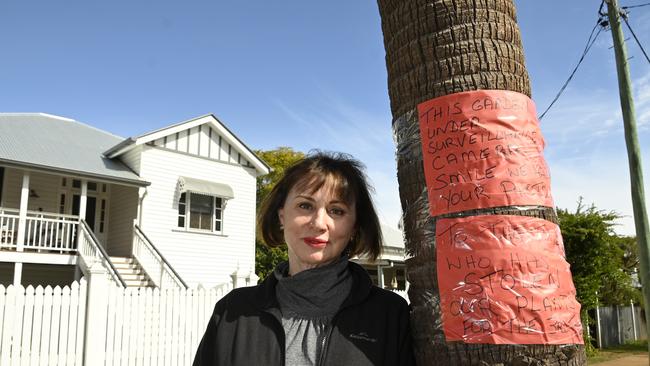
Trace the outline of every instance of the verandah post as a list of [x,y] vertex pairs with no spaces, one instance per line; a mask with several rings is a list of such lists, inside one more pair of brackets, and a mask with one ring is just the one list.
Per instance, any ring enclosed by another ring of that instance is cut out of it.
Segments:
[[[25,243],[25,239],[27,220],[27,214],[29,194],[30,174],[27,170],[23,174],[20,202],[19,211],[18,229],[16,247],[17,252],[22,252]],[[14,266],[14,286],[19,286],[21,282],[23,263],[21,262],[16,262]]]

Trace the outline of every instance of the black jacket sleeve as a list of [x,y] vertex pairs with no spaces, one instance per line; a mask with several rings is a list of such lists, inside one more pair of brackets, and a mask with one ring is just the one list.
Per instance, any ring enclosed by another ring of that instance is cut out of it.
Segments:
[[401,321],[400,320],[401,325],[399,333],[401,342],[400,351],[400,357],[399,355],[400,362],[399,366],[416,366],[414,355],[412,338],[411,334],[410,319],[410,307],[407,305],[403,307],[400,315]]
[[217,302],[212,315],[207,326],[207,328],[199,345],[193,362],[193,366],[212,366],[217,365],[217,351],[215,346],[217,334],[217,328],[221,317],[219,309],[220,307],[220,302]]

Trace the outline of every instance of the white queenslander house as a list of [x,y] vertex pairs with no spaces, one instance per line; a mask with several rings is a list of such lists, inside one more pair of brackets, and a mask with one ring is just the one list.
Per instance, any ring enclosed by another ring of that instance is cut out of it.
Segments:
[[206,288],[232,281],[236,287],[256,284],[257,278],[254,274],[255,244],[256,177],[269,173],[270,167],[259,158],[218,119],[210,114],[179,123],[135,137],[125,139],[71,119],[39,113],[0,114],[0,285],[66,285],[86,274],[90,267],[102,268],[112,280],[123,287],[141,286],[193,288],[200,285]]

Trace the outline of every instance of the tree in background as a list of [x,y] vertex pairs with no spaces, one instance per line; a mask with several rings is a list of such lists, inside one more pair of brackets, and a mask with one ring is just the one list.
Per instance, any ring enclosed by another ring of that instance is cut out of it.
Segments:
[[626,305],[632,300],[639,305],[642,297],[639,289],[633,286],[633,275],[638,264],[638,259],[635,238],[618,236],[613,231],[614,223],[620,216],[616,213],[599,210],[593,205],[585,207],[580,199],[574,213],[564,209],[558,209],[558,213],[567,259],[570,264],[578,299],[582,305],[583,317],[586,312],[596,307],[597,303],[601,305]]
[[[272,150],[259,150],[255,151],[258,157],[264,160],[272,169],[269,174],[257,178],[257,187],[256,198],[258,211],[261,204],[280,178],[283,176],[285,169],[304,157],[304,153],[296,151],[289,147],[279,147]],[[265,245],[261,240],[261,236],[257,232],[256,239],[256,274],[262,279],[272,272],[277,264],[287,260],[287,251],[286,247],[271,248]]]

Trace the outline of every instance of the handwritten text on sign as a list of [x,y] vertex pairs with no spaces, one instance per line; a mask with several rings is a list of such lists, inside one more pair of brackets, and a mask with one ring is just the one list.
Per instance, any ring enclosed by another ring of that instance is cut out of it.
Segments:
[[580,318],[580,305],[576,300],[574,287],[569,267],[564,256],[564,249],[558,226],[546,220],[531,217],[499,215],[437,220],[436,228],[437,268],[442,310],[443,328],[447,341],[462,341],[468,343],[517,344],[583,344]]
[[430,100],[418,105],[418,110],[426,180],[432,216],[478,208],[518,205],[539,205],[553,207],[548,169],[543,156],[544,141],[538,124],[534,103],[525,95],[511,91],[479,90],[448,95]]

